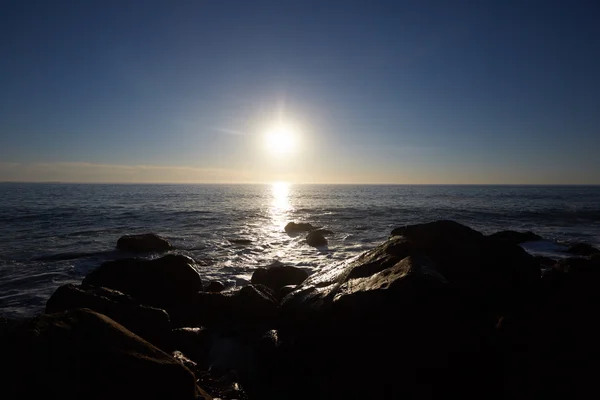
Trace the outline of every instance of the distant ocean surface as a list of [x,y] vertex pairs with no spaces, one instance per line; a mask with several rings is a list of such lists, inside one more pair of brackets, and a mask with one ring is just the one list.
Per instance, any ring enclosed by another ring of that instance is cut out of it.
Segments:
[[[353,185],[289,185],[281,183],[270,185],[143,185],[2,183],[0,187],[0,314],[7,316],[29,316],[42,311],[48,298],[58,286],[71,282],[80,282],[86,274],[103,262],[125,256],[114,249],[118,238],[125,234],[155,232],[169,239],[179,252],[189,255],[199,262],[199,271],[204,281],[219,280],[230,286],[245,284],[256,267],[265,266],[277,261],[313,270],[338,260],[346,259],[372,248],[387,238],[394,227],[443,219],[452,219],[488,234],[500,230],[531,230],[548,240],[523,246],[530,252],[561,257],[562,244],[582,241],[600,247],[600,186],[469,186]],[[307,222],[333,230],[327,249],[316,249],[305,245],[303,235],[290,237],[282,229],[288,221]],[[230,243],[232,239],[251,239],[249,246]]]

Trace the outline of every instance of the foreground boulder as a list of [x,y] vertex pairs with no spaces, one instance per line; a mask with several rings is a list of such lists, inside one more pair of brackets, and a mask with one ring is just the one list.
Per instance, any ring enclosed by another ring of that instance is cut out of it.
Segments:
[[154,233],[145,233],[147,234],[126,235],[118,239],[117,244],[117,248],[122,251],[129,252],[164,252],[173,249],[172,245],[164,238]]
[[177,307],[170,308],[168,311],[174,327],[206,327],[215,331],[226,332],[238,332],[271,329],[276,326],[279,314],[279,305],[274,292],[266,286],[257,284],[251,284],[236,290],[219,293],[200,292],[196,294],[192,300]]
[[316,228],[309,223],[301,223],[289,222],[285,227],[284,229],[286,233],[296,233],[307,232],[315,229]]
[[600,292],[597,285],[600,280],[600,260],[592,260],[580,258],[569,258],[560,261],[544,273],[542,280],[542,288],[535,311],[520,320],[508,321],[503,329],[503,338],[506,342],[507,363],[506,376],[512,391],[507,398],[597,398],[600,394],[597,384],[597,373],[600,362],[600,326],[597,322],[597,316],[600,312]]
[[542,237],[530,231],[522,232],[507,230],[497,232],[488,236],[489,238],[501,241],[509,242],[515,244],[519,244],[531,241],[535,241],[542,240]]
[[98,287],[68,284],[60,287],[56,290],[47,302],[45,312],[49,314],[80,308],[87,308],[107,316],[131,331],[155,345],[159,346],[167,341],[171,329],[169,316],[164,310],[142,305],[131,297],[113,289]]
[[576,255],[586,256],[590,256],[597,253],[600,253],[600,250],[588,244],[584,243],[579,243],[569,247],[566,251],[568,253]]
[[281,265],[276,265],[265,268],[257,268],[254,272],[251,278],[251,283],[264,285],[277,292],[283,287],[289,285],[299,285],[309,276],[308,272],[298,267]]
[[161,258],[152,260],[129,258],[106,262],[88,275],[83,281],[84,285],[108,287],[122,292],[132,296],[141,303],[165,309],[190,301],[196,293],[202,290],[202,282],[194,267],[194,260],[187,256],[170,254]]
[[282,317],[280,329],[281,353],[280,365],[287,365],[292,371],[276,378],[282,387],[296,387],[293,399],[312,398],[316,392],[322,398],[501,398],[499,366],[493,339],[499,315],[517,313],[536,291],[540,282],[540,265],[519,246],[487,238],[478,232],[452,221],[438,221],[433,223],[409,226],[394,230],[392,237],[380,246],[348,261],[337,263],[317,271],[282,300]]
[[181,364],[167,354],[140,338],[109,318],[87,309],[78,309],[56,314],[44,314],[16,328],[4,344],[6,348],[3,354],[4,361],[9,368],[4,370],[3,399],[35,398],[64,399],[173,399],[194,400],[197,392],[194,375]]
[[492,239],[470,228],[453,221],[442,220],[429,223],[413,225],[394,229],[391,235],[400,235],[409,242],[412,250],[425,254],[435,262],[440,273],[448,279],[454,287],[478,291],[495,311],[501,313],[508,310],[518,308],[521,301],[532,296],[541,279],[541,270],[538,262],[521,247],[510,242]]
[[222,282],[218,281],[211,281],[208,285],[204,290],[204,291],[217,293],[221,292],[225,290],[225,286]]
[[317,247],[326,246],[328,243],[327,239],[325,238],[321,232],[317,231],[312,231],[314,232],[309,232],[306,238],[306,243],[311,246],[313,247]]

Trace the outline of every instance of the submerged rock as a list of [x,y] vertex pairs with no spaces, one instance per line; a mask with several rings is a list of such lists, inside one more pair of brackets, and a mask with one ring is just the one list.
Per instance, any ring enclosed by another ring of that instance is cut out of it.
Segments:
[[6,380],[3,385],[3,395],[7,398],[34,398],[41,397],[55,399],[167,399],[196,400],[197,390],[193,374],[179,362],[106,316],[87,309],[77,309],[60,313],[44,314],[16,328],[5,344],[6,350],[2,355],[6,366],[2,378]]
[[158,346],[166,341],[171,329],[169,316],[164,310],[142,305],[131,297],[113,289],[98,287],[68,284],[60,287],[56,290],[47,302],[45,312],[49,314],[79,308],[87,308],[107,316],[141,337]]
[[142,303],[166,309],[192,300],[195,294],[202,290],[202,282],[194,267],[194,260],[188,256],[170,254],[158,259],[149,260],[134,258],[129,258],[106,262],[89,274],[83,281],[83,285],[102,286],[118,290],[132,296]]
[[570,246],[566,251],[567,253],[584,256],[590,256],[593,254],[600,253],[600,250],[588,244],[584,243],[580,243]]
[[284,229],[286,233],[296,233],[312,231],[316,228],[309,223],[301,223],[289,222],[285,227]]
[[313,247],[317,247],[326,246],[328,243],[327,239],[323,236],[323,234],[318,231],[312,231],[314,232],[309,232],[306,238],[306,243],[309,245]]
[[277,292],[283,287],[287,285],[299,285],[309,276],[308,272],[300,268],[292,266],[275,265],[265,268],[257,268],[254,272],[251,278],[251,283],[256,284],[262,284]]
[[520,244],[525,242],[532,241],[542,240],[542,237],[530,231],[522,232],[515,231],[509,230],[500,231],[490,235],[488,237],[492,239],[508,242],[516,244]]
[[154,233],[148,233],[144,234],[128,235],[118,238],[117,244],[117,248],[122,251],[129,252],[164,252],[173,249],[172,245],[164,238]]

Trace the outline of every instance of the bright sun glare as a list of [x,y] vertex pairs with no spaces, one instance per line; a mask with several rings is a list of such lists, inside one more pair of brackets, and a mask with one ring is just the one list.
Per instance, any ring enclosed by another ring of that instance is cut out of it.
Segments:
[[269,152],[275,155],[282,155],[290,153],[296,149],[298,140],[297,131],[293,126],[282,124],[277,124],[266,131],[264,139],[265,139],[265,146]]

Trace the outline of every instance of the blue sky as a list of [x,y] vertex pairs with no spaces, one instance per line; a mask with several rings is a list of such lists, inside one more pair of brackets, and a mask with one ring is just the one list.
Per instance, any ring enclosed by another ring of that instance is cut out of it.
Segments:
[[[294,182],[399,183],[600,183],[600,4],[591,1],[87,1],[5,1],[0,18],[0,180],[115,182],[254,182],[285,180]],[[297,128],[301,143],[292,154],[278,157],[266,151],[261,140],[268,126],[279,119]]]

